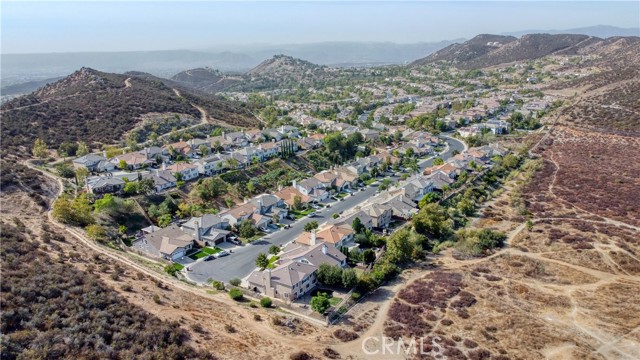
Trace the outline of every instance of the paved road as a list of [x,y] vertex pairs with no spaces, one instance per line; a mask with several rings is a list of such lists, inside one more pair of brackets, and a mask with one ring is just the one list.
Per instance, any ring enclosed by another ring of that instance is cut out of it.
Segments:
[[[234,249],[232,255],[209,261],[198,261],[190,265],[191,271],[188,272],[188,278],[199,283],[205,283],[208,278],[227,282],[234,278],[244,278],[255,269],[255,259],[260,252],[268,253],[268,248],[272,245],[282,245],[296,239],[304,230],[304,225],[311,221],[316,221],[321,224],[331,219],[333,214],[349,210],[368,200],[376,194],[377,186],[371,186],[362,191],[357,191],[354,196],[348,196],[342,201],[332,203],[330,208],[322,208],[316,217],[312,218],[305,217],[292,224],[290,229],[284,229],[268,235],[264,240],[257,241],[243,247]],[[451,157],[454,150],[461,152],[464,150],[464,144],[456,139],[446,138],[448,149],[440,157],[445,160]],[[433,159],[420,161],[420,168],[423,169],[432,165]],[[397,181],[398,177],[391,179]]]

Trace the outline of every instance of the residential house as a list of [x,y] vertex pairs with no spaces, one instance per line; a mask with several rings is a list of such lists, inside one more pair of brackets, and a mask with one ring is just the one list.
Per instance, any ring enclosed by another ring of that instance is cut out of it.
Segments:
[[445,187],[450,188],[455,181],[446,173],[441,171],[436,171],[431,173],[428,177],[433,184],[433,189],[442,192]]
[[132,170],[138,170],[144,167],[153,165],[155,161],[152,159],[148,158],[147,154],[140,152],[133,152],[129,153],[125,153],[121,155],[114,156],[110,161],[113,164],[118,167],[121,167],[121,162],[124,161],[125,169]]
[[156,146],[149,146],[138,152],[145,154],[148,159],[152,160],[156,163],[169,162],[170,158],[170,154],[166,149]]
[[412,218],[418,211],[417,204],[410,199],[406,196],[400,194],[394,196],[389,200],[382,204],[391,208],[393,216],[407,220]]
[[221,149],[223,150],[221,151],[230,151],[234,143],[230,140],[221,135],[222,136],[217,136],[209,138],[209,142],[211,147],[213,151],[217,151]]
[[283,200],[283,201],[288,208],[291,209],[293,208],[295,200],[294,200],[296,196],[299,196],[302,204],[306,206],[309,202],[311,200],[309,196],[301,192],[297,188],[290,186],[282,189],[274,194],[274,195]]
[[451,178],[454,179],[459,175],[460,171],[461,170],[450,163],[444,163],[446,164],[432,166],[425,169],[423,173],[425,175],[429,175],[433,173],[438,171],[444,173]]
[[269,141],[275,140],[277,142],[281,141],[284,137],[282,133],[275,129],[266,129],[262,131],[262,133],[265,139]]
[[181,177],[183,181],[188,181],[199,177],[198,166],[194,164],[184,162],[180,162],[171,165],[167,167],[167,170],[171,171],[174,175],[177,178]]
[[351,227],[354,220],[358,218],[363,226],[368,230],[371,230],[373,227],[373,222],[371,217],[368,212],[361,210],[349,215],[348,215],[343,218],[337,218],[335,224],[338,225],[343,225]]
[[338,176],[337,174],[329,170],[325,170],[318,173],[314,175],[314,178],[318,180],[321,184],[323,188],[330,188],[335,186],[336,184],[336,180]]
[[189,143],[181,140],[181,141],[167,145],[164,147],[169,153],[172,157],[180,155],[191,158],[195,157],[197,154],[197,148],[192,147]]
[[408,181],[402,188],[404,191],[404,195],[413,201],[416,202],[420,201],[425,195],[433,191],[433,182],[427,178],[422,176],[418,176]]
[[134,243],[134,248],[143,249],[151,256],[160,257],[169,260],[175,260],[186,255],[189,250],[192,249],[195,239],[193,235],[184,232],[181,228],[174,224],[162,229],[145,234],[142,239],[138,240],[142,242],[144,246],[136,246]]
[[226,219],[218,215],[210,214],[205,214],[199,217],[194,217],[182,225],[182,230],[187,233],[193,235],[196,242],[201,246],[214,246],[226,241],[230,233],[229,229],[230,225]]
[[311,150],[319,148],[322,144],[322,141],[320,140],[309,137],[305,137],[297,140],[297,145],[301,148],[305,150]]
[[220,154],[214,154],[203,158],[195,160],[193,163],[197,166],[199,174],[208,176],[214,174],[220,173],[224,170],[226,161]]
[[262,271],[255,271],[251,273],[247,280],[249,288],[257,292],[264,294],[269,297],[292,301],[302,296],[317,286],[316,272],[318,267],[300,262],[291,260],[283,263],[274,269],[266,269]]
[[266,142],[264,143],[259,145],[259,147],[263,152],[263,158],[265,159],[274,157],[278,155],[280,150],[281,144],[282,143],[272,142]]
[[174,175],[168,170],[155,170],[141,176],[144,179],[151,179],[154,183],[156,192],[160,192],[162,191],[176,186],[177,181]]
[[380,204],[371,205],[363,209],[370,215],[372,222],[372,227],[378,229],[384,229],[388,228],[392,218],[392,208],[386,205]]
[[89,172],[108,172],[114,170],[115,167],[114,164],[109,162],[105,156],[101,156],[94,154],[88,154],[73,160],[74,169],[82,168],[86,168]]
[[353,240],[354,232],[350,225],[346,225],[329,225],[317,231],[302,233],[295,241],[296,243],[301,244],[309,245],[317,241],[321,241],[332,245],[337,248],[345,246]]
[[299,132],[298,128],[293,126],[287,125],[281,125],[277,130],[279,133],[288,138],[299,138]]
[[[209,139],[199,139],[195,138],[187,141],[187,143],[190,147],[192,149],[198,154],[203,156],[211,151],[211,144]],[[204,154],[201,149],[206,149]]]
[[246,163],[248,160],[248,163],[263,162],[265,158],[265,154],[261,146],[263,145],[255,146],[248,146],[244,148],[237,150],[233,152],[234,158],[236,154],[237,155],[241,155],[246,160],[242,162]]
[[364,140],[368,141],[371,140],[375,140],[379,139],[380,135],[380,131],[371,129],[363,129],[359,132],[363,135]]
[[117,177],[105,176],[101,176],[99,177],[90,177],[86,179],[86,185],[89,192],[95,194],[115,193],[120,191],[124,189],[125,183],[123,180]]
[[264,215],[265,214],[270,213],[276,208],[284,208],[285,204],[284,200],[275,195],[269,194],[263,194],[253,198],[249,202],[255,206],[257,210],[257,213]]
[[230,226],[235,226],[239,223],[250,218],[257,210],[257,208],[254,204],[250,203],[245,203],[220,213],[219,215],[228,222]]
[[324,189],[322,184],[316,177],[311,177],[298,182],[294,180],[292,186],[308,197],[313,201],[321,201],[327,199],[329,196],[329,192]]
[[241,148],[245,147],[249,145],[248,137],[246,136],[244,132],[237,132],[227,133],[223,132],[223,137],[231,142],[232,146],[237,148]]

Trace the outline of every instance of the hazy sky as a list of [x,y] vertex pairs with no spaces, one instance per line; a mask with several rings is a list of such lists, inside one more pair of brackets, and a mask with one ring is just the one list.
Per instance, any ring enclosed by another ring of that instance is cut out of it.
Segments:
[[1,7],[2,53],[44,53],[48,52],[194,49],[233,44],[237,45],[262,43],[279,44],[331,41],[389,41],[401,43],[423,42],[472,37],[480,33],[497,33],[534,29],[565,29],[597,25],[611,25],[621,27],[638,27],[640,20],[640,1],[611,2],[591,1],[587,2],[473,1],[438,2],[432,1],[403,2],[361,1],[349,2],[315,1],[296,2],[248,1],[225,2],[215,1],[180,2],[168,1],[84,1],[60,2],[2,1]]

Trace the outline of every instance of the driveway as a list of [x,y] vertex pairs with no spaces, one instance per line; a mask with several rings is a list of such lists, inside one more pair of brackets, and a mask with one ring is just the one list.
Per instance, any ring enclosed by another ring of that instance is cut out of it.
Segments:
[[[236,247],[231,255],[206,262],[199,261],[191,265],[187,276],[190,280],[200,283],[204,283],[210,278],[227,282],[234,278],[242,279],[250,274],[256,268],[255,260],[259,253],[268,253],[268,248],[272,245],[282,245],[294,240],[304,232],[304,225],[312,221],[316,221],[320,224],[332,219],[333,214],[344,212],[361,204],[375,196],[377,188],[376,186],[365,187],[365,191],[358,191],[352,196],[345,197],[343,201],[338,201],[332,204],[330,208],[326,208],[316,211],[317,215],[313,218],[305,217],[296,222],[291,224],[291,228],[278,231],[248,245],[241,247]],[[451,157],[454,150],[462,152],[465,148],[463,143],[458,140],[450,138],[445,138],[449,148],[439,156],[445,160]],[[432,165],[433,157],[420,162],[421,170]],[[397,176],[391,178],[394,182],[398,180]]]

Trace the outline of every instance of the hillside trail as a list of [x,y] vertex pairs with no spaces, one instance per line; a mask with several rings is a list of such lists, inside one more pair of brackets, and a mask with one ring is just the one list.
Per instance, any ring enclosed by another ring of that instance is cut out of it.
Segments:
[[[199,106],[194,103],[190,102],[190,105],[199,111],[201,115],[200,119],[200,123],[184,128],[180,129],[182,131],[187,130],[203,125],[211,123],[223,127],[227,127],[230,125],[222,121],[214,118],[210,116],[208,112],[203,108]],[[177,88],[172,88],[175,95],[182,98],[181,92]],[[161,138],[170,134],[166,134],[159,137]]]
[[[161,266],[165,265],[148,258],[143,258],[135,254],[129,253],[120,253],[115,250],[98,245],[93,241],[87,238],[83,232],[63,224],[54,219],[52,213],[52,207],[50,207],[46,214],[49,222],[53,225],[71,235],[83,245],[98,253],[127,266],[157,281],[171,285],[174,289],[178,289],[196,296],[202,297],[208,300],[217,302],[230,307],[236,312],[240,314],[237,320],[246,328],[260,328],[260,336],[266,336],[276,342],[282,342],[282,334],[281,334],[263,322],[259,322],[253,321],[253,313],[241,306],[237,306],[236,302],[228,297],[226,293],[214,294],[209,294],[205,292],[206,288],[196,288],[181,281],[176,278],[163,275],[137,263],[137,262],[124,255],[125,254],[140,258],[147,262]],[[52,204],[62,193],[64,188],[61,180],[55,176],[33,165],[29,160],[21,162],[26,166],[45,175],[58,183],[57,192],[51,200]],[[293,338],[289,337],[286,344],[308,349],[311,345],[308,339],[300,338]],[[326,342],[320,342],[316,340],[315,345],[319,346],[330,344]]]
[[126,79],[125,78],[124,84],[125,82],[125,88],[130,88],[132,86],[131,81],[132,78],[130,77]]

